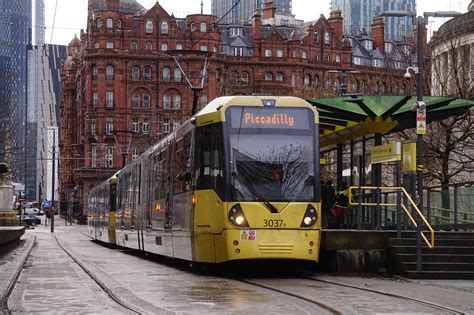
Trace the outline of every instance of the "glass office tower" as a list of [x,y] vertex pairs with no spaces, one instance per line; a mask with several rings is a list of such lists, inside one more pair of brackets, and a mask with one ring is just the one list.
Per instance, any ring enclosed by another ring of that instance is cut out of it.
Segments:
[[[344,33],[347,35],[358,35],[363,33],[364,31],[370,34],[372,19],[384,11],[397,11],[416,12],[416,0],[331,0],[331,10],[340,10],[344,19]],[[385,40],[401,41],[412,36],[413,26],[411,17],[385,17]]]
[[[254,13],[256,8],[264,9],[263,8],[265,0],[241,0],[240,3],[219,23],[246,23],[250,22]],[[222,17],[233,7],[237,0],[212,0],[211,4],[212,8],[212,14],[216,16],[220,19]],[[292,0],[274,0],[277,8],[277,13],[292,14]]]

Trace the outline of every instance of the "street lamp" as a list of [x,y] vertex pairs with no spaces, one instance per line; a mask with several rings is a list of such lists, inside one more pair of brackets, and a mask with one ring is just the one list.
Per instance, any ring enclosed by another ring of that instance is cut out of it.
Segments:
[[[423,16],[418,16],[416,20],[417,24],[417,67],[408,67],[404,76],[406,79],[411,78],[410,70],[414,71],[415,75],[417,75],[417,101],[413,109],[417,111],[417,133],[416,152],[418,191],[418,203],[417,205],[420,211],[423,211],[423,171],[424,167],[423,162],[423,136],[426,132],[426,112],[425,105],[423,102],[424,86],[423,75],[424,68],[423,37],[423,33],[429,17],[455,17],[461,15],[461,13],[453,11],[438,11],[436,12],[424,12]],[[397,17],[412,16],[414,25],[415,23],[416,12],[411,11],[386,11],[381,13],[381,16],[393,16]],[[421,271],[421,255],[418,255],[417,264],[417,271]],[[420,225],[420,221],[418,221],[418,226]]]

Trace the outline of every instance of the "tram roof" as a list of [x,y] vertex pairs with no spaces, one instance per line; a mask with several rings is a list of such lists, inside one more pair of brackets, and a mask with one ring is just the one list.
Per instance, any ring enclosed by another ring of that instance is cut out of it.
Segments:
[[[411,110],[416,102],[416,97],[406,96],[356,96],[306,100],[318,109],[320,118],[321,148],[367,135],[377,133],[386,134],[416,127],[416,111]],[[427,124],[453,116],[459,115],[469,110],[474,110],[474,101],[445,97],[423,97],[426,107]]]

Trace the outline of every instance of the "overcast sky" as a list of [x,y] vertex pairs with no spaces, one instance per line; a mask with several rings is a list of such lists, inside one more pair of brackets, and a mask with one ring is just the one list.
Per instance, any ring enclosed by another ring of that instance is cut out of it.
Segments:
[[[75,34],[79,35],[80,29],[85,29],[87,21],[87,0],[45,0],[46,4],[46,43],[50,43],[66,45],[71,41]],[[328,17],[329,13],[329,0],[293,0],[293,13],[299,19],[307,21],[317,19],[321,13]],[[418,0],[418,13],[429,11],[453,11],[466,12],[470,0]],[[199,13],[201,0],[160,0],[160,3],[164,9],[178,17],[184,17],[188,14]],[[430,33],[438,28],[438,26],[448,19],[432,18],[428,26]],[[149,8],[153,6],[156,0],[138,0],[144,7]],[[211,0],[204,0],[204,13],[210,13],[211,9]],[[54,33],[52,30],[56,2],[57,6]]]

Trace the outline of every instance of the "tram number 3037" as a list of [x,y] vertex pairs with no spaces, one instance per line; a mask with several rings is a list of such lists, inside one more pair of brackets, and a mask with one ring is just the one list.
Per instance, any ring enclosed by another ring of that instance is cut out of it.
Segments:
[[263,227],[277,228],[286,227],[286,224],[282,221],[284,220],[278,219],[264,219],[263,222]]

